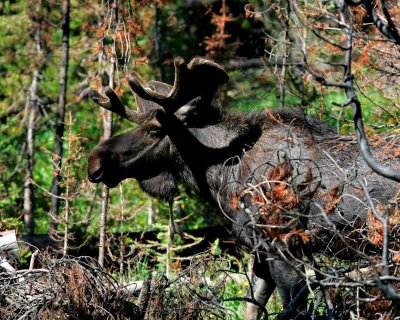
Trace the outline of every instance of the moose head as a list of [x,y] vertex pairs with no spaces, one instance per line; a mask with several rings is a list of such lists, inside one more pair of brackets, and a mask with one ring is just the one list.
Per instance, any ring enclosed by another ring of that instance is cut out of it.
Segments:
[[182,135],[178,128],[183,123],[187,126],[198,126],[206,114],[208,118],[213,111],[211,105],[218,87],[228,81],[228,75],[220,66],[208,60],[200,58],[195,58],[187,65],[181,57],[174,59],[175,71],[175,80],[173,86],[152,80],[146,84],[135,72],[127,80],[135,96],[139,107],[138,111],[133,111],[123,105],[115,91],[109,87],[105,87],[104,95],[93,90],[90,94],[92,100],[102,107],[115,113],[128,120],[139,124],[134,129],[126,133],[115,136],[99,144],[91,153],[88,160],[88,176],[90,181],[95,183],[103,182],[110,187],[114,187],[121,181],[127,178],[136,178],[141,184],[143,189],[152,195],[169,200],[177,193],[177,183],[172,171],[176,160],[174,149],[175,147],[170,140],[169,135]]

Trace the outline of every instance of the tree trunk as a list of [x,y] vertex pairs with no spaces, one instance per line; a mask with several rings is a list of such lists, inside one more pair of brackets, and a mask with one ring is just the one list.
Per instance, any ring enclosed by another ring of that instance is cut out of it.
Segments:
[[123,195],[123,188],[121,183],[120,186],[120,201],[121,205],[120,220],[120,228],[119,249],[120,253],[119,260],[120,271],[119,269],[120,275],[120,284],[123,285],[124,281],[124,264],[125,252],[124,231],[124,226],[125,218],[124,214],[125,206],[125,201]]
[[[34,227],[33,196],[33,187],[32,183],[34,162],[34,135],[36,115],[36,104],[29,96],[28,100],[29,106],[28,105],[29,115],[28,126],[26,142],[27,142],[27,161],[25,178],[24,189],[24,207],[23,211],[24,215],[24,229],[27,234],[34,234]],[[37,84],[37,77],[38,72],[35,70],[32,82],[30,91],[36,92]]]
[[160,24],[161,12],[159,6],[156,1],[155,6],[155,18],[154,25],[155,23],[154,30],[155,46],[156,58],[157,64],[160,70],[161,79],[162,83],[166,81],[166,75],[165,68],[163,62],[163,51],[161,34],[160,29]]
[[61,58],[60,67],[59,90],[59,102],[55,136],[55,174],[53,179],[51,192],[53,196],[51,200],[50,217],[51,217],[50,230],[50,234],[56,233],[57,228],[57,220],[59,209],[60,182],[61,178],[61,170],[63,151],[63,144],[64,126],[66,106],[67,84],[67,76],[69,57],[69,45],[70,23],[70,0],[62,0],[62,35]]
[[[70,170],[71,165],[67,165],[67,167],[65,175],[66,179],[65,188],[65,196],[64,219],[64,235],[63,256],[66,256],[68,251],[69,225],[70,200],[70,180],[71,174]],[[67,159],[71,159],[71,155],[73,146],[73,137],[72,130],[73,124],[72,115],[69,111],[69,123],[68,146],[68,150]]]
[[154,211],[153,209],[152,200],[150,196],[149,195],[147,202],[147,209],[148,215],[147,224],[148,226],[152,226],[153,224]]
[[[27,97],[25,109],[29,114],[26,140],[27,144],[27,154],[26,152],[27,162],[24,187],[23,215],[24,221],[24,229],[27,234],[34,234],[34,195],[32,181],[33,177],[34,159],[34,141],[35,125],[38,103],[37,96],[39,73],[38,67],[39,63],[37,63],[34,71],[33,72],[31,85]],[[41,29],[39,24],[36,28],[34,35],[35,48],[35,52],[39,58],[41,54],[40,37]]]
[[[102,195],[100,217],[100,226],[99,249],[99,254],[98,261],[100,266],[104,267],[105,247],[105,237],[106,227],[107,215],[109,196],[109,188],[104,184]],[[104,131],[103,135],[103,139],[105,140],[110,138],[112,134],[112,111],[107,111],[103,120]],[[114,61],[110,61],[109,82],[109,87],[113,88],[114,80]]]

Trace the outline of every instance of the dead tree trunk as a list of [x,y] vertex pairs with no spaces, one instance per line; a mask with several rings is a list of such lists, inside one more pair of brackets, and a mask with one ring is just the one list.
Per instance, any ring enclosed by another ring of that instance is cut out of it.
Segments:
[[[35,102],[31,98],[31,93],[28,99],[28,107],[29,115],[27,135],[26,141],[27,143],[27,153],[26,151],[27,161],[25,178],[24,191],[24,226],[26,233],[30,234],[34,233],[34,224],[33,201],[33,187],[32,183],[34,162],[34,129],[36,117],[36,107]],[[38,73],[36,69],[33,76],[30,92],[36,91],[37,85],[37,75]]]
[[61,59],[60,67],[59,90],[59,99],[58,114],[55,133],[55,174],[53,179],[51,192],[52,194],[50,213],[51,220],[50,227],[50,234],[56,233],[57,228],[57,219],[59,208],[60,183],[61,177],[61,170],[63,151],[63,142],[65,114],[66,109],[67,81],[67,76],[69,57],[69,45],[70,23],[70,0],[63,0],[62,3],[62,36]]
[[[105,238],[107,215],[108,206],[109,198],[109,188],[104,184],[103,188],[101,204],[100,213],[100,225],[99,248],[99,254],[98,261],[100,266],[104,267],[105,247]],[[105,140],[110,138],[112,134],[112,111],[107,111],[103,119],[103,126],[104,130],[103,135],[103,139]],[[114,83],[115,59],[115,42],[111,47],[112,54],[109,58],[109,87],[112,88],[114,87]],[[113,21],[113,25],[116,26],[116,30],[118,30],[118,4],[115,0],[113,6],[112,15],[110,21]]]
[[[105,237],[106,227],[107,215],[109,196],[109,188],[104,184],[102,195],[100,215],[100,226],[99,249],[99,256],[98,261],[100,266],[104,267],[105,245]],[[103,120],[104,131],[103,136],[104,140],[109,139],[112,134],[112,111],[107,111],[105,116]],[[114,62],[110,60],[110,71],[109,78],[110,76],[109,85],[113,89],[114,67]]]
[[166,75],[165,68],[163,62],[163,51],[161,34],[160,27],[161,12],[158,4],[156,2],[155,5],[155,11],[154,32],[155,44],[156,58],[157,64],[160,70],[161,79],[162,83],[166,81]]
[[149,195],[147,202],[147,209],[148,215],[147,224],[148,226],[152,226],[153,224],[154,211],[153,208],[152,198]]
[[[37,94],[39,77],[39,63],[37,63],[33,72],[31,85],[27,97],[25,109],[28,114],[29,112],[26,141],[27,145],[27,150],[26,155],[27,161],[25,178],[24,189],[23,215],[24,221],[24,229],[27,234],[34,234],[34,196],[32,180],[33,176],[34,160],[34,142],[35,126],[38,104]],[[40,35],[41,31],[38,23],[34,34],[35,52],[39,58],[41,54]]]

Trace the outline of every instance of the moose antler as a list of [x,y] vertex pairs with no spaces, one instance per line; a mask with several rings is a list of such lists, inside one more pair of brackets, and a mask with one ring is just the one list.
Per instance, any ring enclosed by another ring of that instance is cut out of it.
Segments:
[[175,78],[172,90],[167,95],[153,90],[134,72],[129,78],[128,81],[132,89],[137,95],[143,99],[152,101],[163,107],[168,112],[173,113],[188,102],[199,96],[205,100],[212,100],[219,86],[227,82],[229,77],[224,69],[214,62],[201,58],[194,58],[187,66],[181,56],[174,59],[175,71]]
[[[156,92],[161,95],[167,95],[171,92],[173,87],[169,84],[153,80],[150,80],[147,84],[147,85],[152,91]],[[153,101],[146,99],[141,98],[138,94],[134,93],[136,101],[138,106],[138,110],[141,112],[146,112],[150,110],[156,109],[160,107],[158,104]]]
[[155,81],[145,83],[134,71],[128,80],[131,90],[136,94],[139,107],[139,112],[132,111],[121,102],[116,92],[111,87],[105,87],[104,95],[94,90],[89,93],[90,98],[96,103],[102,107],[115,113],[122,117],[134,122],[139,123],[144,120],[146,109],[155,108],[154,104],[158,105],[168,112],[173,113],[190,101],[199,97],[202,101],[211,102],[219,86],[227,82],[229,77],[224,69],[214,62],[201,58],[193,58],[189,64],[185,64],[184,59],[180,57],[174,59],[175,71],[175,78],[173,87],[167,84]]
[[133,122],[139,123],[144,120],[144,114],[140,112],[133,111],[124,105],[120,100],[116,92],[111,88],[107,86],[105,88],[104,95],[92,89],[89,94],[90,98],[97,104],[102,107],[117,114],[122,117],[127,119]]

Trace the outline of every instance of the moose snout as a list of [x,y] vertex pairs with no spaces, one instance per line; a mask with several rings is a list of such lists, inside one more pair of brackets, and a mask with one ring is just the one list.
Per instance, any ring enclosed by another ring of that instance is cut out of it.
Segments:
[[111,187],[115,187],[121,180],[118,174],[118,170],[119,164],[118,157],[115,153],[110,151],[108,148],[101,144],[92,151],[88,158],[87,172],[89,181],[93,183],[98,183],[102,182]]
[[87,172],[89,181],[93,183],[98,183],[104,180],[106,175],[106,171],[109,171],[113,166],[112,162],[111,160],[112,156],[107,148],[100,144],[91,152],[88,158]]
[[104,167],[103,167],[101,159],[99,157],[95,157],[94,158],[93,153],[89,156],[88,163],[88,177],[89,181],[93,183],[97,183],[100,182],[104,175]]
[[92,170],[94,171],[88,170],[88,177],[89,181],[93,183],[97,183],[100,182],[104,174],[104,169],[101,167],[99,167],[95,169]]

